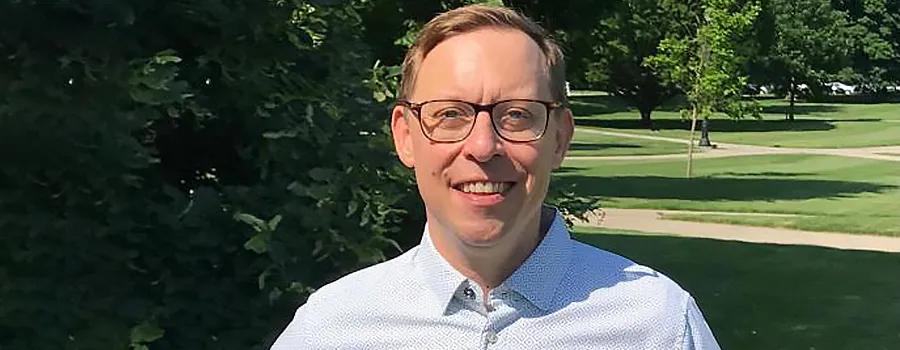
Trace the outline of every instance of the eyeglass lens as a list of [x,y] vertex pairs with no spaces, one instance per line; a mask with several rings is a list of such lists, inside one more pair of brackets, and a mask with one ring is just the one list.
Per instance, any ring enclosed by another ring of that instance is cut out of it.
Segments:
[[[501,102],[495,105],[491,112],[491,119],[495,129],[503,138],[513,141],[532,141],[540,137],[547,123],[548,113],[547,107],[543,103],[532,101],[519,101],[513,100]],[[422,104],[420,117],[424,132],[432,139],[436,141],[452,142],[461,140],[467,137],[474,125],[477,113],[475,108],[470,104],[460,101],[434,101]]]

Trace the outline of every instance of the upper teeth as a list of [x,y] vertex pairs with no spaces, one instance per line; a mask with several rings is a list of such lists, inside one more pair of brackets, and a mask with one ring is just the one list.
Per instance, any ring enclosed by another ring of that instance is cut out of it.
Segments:
[[468,193],[501,193],[506,191],[511,185],[510,183],[498,182],[470,182],[461,185],[461,191]]

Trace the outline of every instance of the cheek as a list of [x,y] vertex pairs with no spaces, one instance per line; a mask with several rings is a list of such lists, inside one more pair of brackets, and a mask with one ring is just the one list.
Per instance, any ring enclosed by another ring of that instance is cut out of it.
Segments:
[[539,144],[535,145],[521,145],[523,146],[510,149],[510,158],[514,159],[517,166],[526,172],[531,177],[539,177],[548,173],[551,166],[551,160],[549,156],[552,152],[552,148],[545,144]]
[[431,181],[441,180],[444,176],[444,172],[449,168],[453,161],[456,151],[454,145],[444,144],[433,144],[427,140],[420,140],[415,143],[416,151],[416,173],[420,180]]

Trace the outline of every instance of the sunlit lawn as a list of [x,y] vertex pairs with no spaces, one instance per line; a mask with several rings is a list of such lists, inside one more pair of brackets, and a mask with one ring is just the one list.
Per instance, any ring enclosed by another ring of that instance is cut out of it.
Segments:
[[[717,115],[711,121],[711,138],[713,142],[736,143],[780,147],[837,148],[900,145],[900,103],[865,104],[833,103],[798,103],[796,107],[796,120],[790,123],[785,120],[786,101],[776,99],[759,100],[763,108],[762,120],[751,119],[737,120],[728,119],[723,115]],[[652,114],[656,131],[647,130],[640,124],[638,111],[612,96],[583,96],[572,98],[572,107],[578,126],[687,139],[689,135],[690,123],[681,119],[677,106],[666,106]]]
[[685,161],[603,161],[567,160],[558,174],[560,186],[570,186],[577,195],[602,199],[602,206],[614,208],[629,208],[801,214],[806,216],[794,218],[772,218],[721,216],[680,217],[688,219],[766,226],[780,226],[805,230],[892,235],[900,236],[900,162],[893,162],[830,156],[804,155],[778,155],[704,159],[695,160],[695,179],[685,179]]
[[900,342],[900,254],[841,250],[817,247],[772,245],[653,235],[640,235],[593,229],[578,229],[577,239],[652,267],[671,277],[694,295],[723,349],[799,349],[834,350],[857,349],[878,350],[897,349]]
[[631,155],[649,155],[679,153],[686,151],[686,145],[672,142],[649,140],[605,135],[589,132],[576,130],[573,141],[569,149],[568,156],[608,156]]

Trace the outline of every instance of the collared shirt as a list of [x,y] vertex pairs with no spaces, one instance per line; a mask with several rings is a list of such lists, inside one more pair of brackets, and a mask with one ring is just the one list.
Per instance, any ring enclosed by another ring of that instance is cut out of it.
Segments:
[[398,257],[351,274],[318,290],[298,309],[294,318],[273,346],[272,350],[350,349],[370,350],[377,349],[654,349],[720,349],[692,297],[674,282],[658,272],[619,256],[571,239],[561,216],[557,214],[548,232],[535,250],[513,274],[484,298],[480,288],[452,267],[435,249],[426,228],[421,244]]

